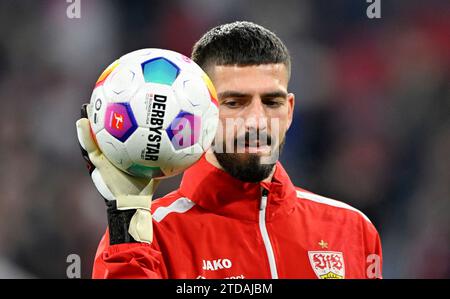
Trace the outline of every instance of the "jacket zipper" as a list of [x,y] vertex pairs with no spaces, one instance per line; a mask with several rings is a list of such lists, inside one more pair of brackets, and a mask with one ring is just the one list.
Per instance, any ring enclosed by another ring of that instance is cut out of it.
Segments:
[[278,279],[277,269],[273,250],[267,230],[266,225],[266,211],[268,196],[268,190],[264,189],[263,188],[259,211],[259,226],[268,258],[272,279]]

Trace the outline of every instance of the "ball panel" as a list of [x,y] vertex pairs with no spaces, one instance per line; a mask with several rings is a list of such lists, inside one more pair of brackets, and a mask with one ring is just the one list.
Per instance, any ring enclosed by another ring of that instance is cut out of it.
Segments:
[[117,167],[120,169],[126,169],[131,166],[131,161],[126,149],[126,146],[121,142],[111,135],[105,129],[100,131],[100,132],[96,134],[96,138],[100,149],[108,159],[110,161]]
[[167,177],[175,175],[180,173],[185,170],[193,164],[199,160],[203,153],[203,150],[199,144],[194,144],[196,145],[178,151],[172,155],[165,165],[161,166],[161,169]]
[[122,142],[126,141],[129,136],[137,129],[137,124],[131,108],[129,103],[108,103],[106,108],[105,119],[104,126],[105,124],[105,130],[118,140]]
[[[148,140],[149,130],[145,128],[138,127],[134,133],[129,137],[125,143],[125,147],[127,148],[128,155],[134,164],[143,162],[141,161],[145,159],[145,155],[146,145]],[[153,166],[148,164],[147,164],[147,166]]]
[[186,111],[200,115],[208,108],[209,104],[209,95],[208,90],[203,80],[199,76],[192,73],[192,72],[183,70],[173,85],[174,92],[180,104],[180,108],[185,111]]
[[172,145],[176,151],[189,147],[197,143],[199,140],[201,132],[201,128],[202,122],[201,117],[185,111],[181,111],[174,119],[168,128],[166,129],[167,135]]
[[180,71],[179,67],[175,64],[169,60],[163,57],[156,57],[158,58],[153,58],[142,63],[142,69],[144,77],[145,82],[150,83],[157,83],[161,84],[170,85],[174,82],[178,75]]
[[144,82],[142,73],[138,65],[131,63],[122,64],[115,69],[109,76],[105,81],[103,88],[105,96],[111,102],[128,102],[137,91]]
[[159,178],[165,176],[165,175],[160,168],[161,167],[154,167],[146,166],[138,164],[132,164],[126,171],[131,174],[135,176],[149,178]]

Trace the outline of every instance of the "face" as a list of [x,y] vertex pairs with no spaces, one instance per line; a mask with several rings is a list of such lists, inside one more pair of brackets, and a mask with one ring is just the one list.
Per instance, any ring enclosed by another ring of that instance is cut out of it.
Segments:
[[281,64],[266,64],[250,66],[214,66],[208,72],[217,91],[219,106],[220,126],[214,144],[215,155],[220,165],[233,176],[243,181],[254,182],[262,181],[270,175],[277,160],[287,131],[292,121],[294,105],[294,95],[287,92],[289,78],[286,66]]

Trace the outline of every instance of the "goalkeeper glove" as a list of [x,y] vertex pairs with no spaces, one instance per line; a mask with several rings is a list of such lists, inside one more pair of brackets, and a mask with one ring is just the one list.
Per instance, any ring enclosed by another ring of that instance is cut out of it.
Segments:
[[120,170],[111,163],[101,151],[94,140],[87,115],[91,106],[85,103],[82,107],[81,119],[76,122],[78,140],[80,144],[81,150],[94,184],[99,192],[103,197],[108,207],[108,221],[110,237],[110,243],[115,244],[135,241],[140,242],[151,243],[153,236],[152,220],[150,211],[152,196],[160,180],[135,177],[128,174]]

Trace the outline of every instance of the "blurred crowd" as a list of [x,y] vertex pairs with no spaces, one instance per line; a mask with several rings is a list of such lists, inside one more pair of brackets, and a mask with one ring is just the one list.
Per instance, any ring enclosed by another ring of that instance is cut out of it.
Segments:
[[[0,1],[0,95],[1,103],[0,132],[0,277],[66,277],[67,255],[78,254],[81,258],[82,277],[90,277],[93,259],[98,242],[106,227],[106,214],[103,202],[90,180],[79,152],[75,128],[81,105],[89,100],[93,85],[99,74],[111,61],[127,52],[140,48],[153,47],[167,48],[189,55],[193,44],[206,30],[221,23],[242,20],[254,21],[274,31],[284,40],[292,56],[292,77],[289,89],[296,94],[296,111],[281,160],[295,184],[316,193],[349,203],[367,214],[379,231],[383,245],[385,278],[450,278],[450,17],[450,1],[403,1],[381,0],[381,19],[369,19],[366,14],[367,1],[288,0],[284,1],[261,0],[95,1],[81,0],[81,19],[69,19],[66,14],[67,1]],[[162,183],[157,193],[162,195],[176,188],[180,180],[178,176]]]

